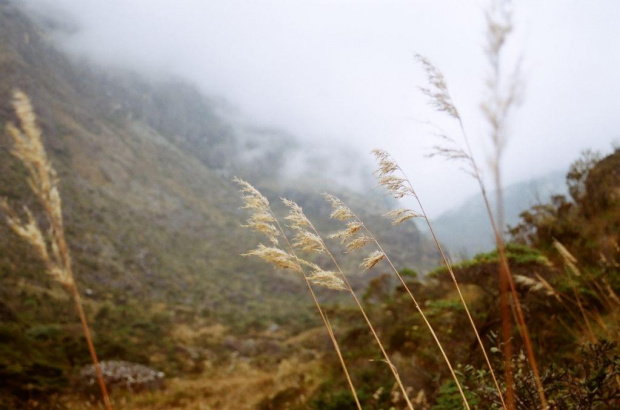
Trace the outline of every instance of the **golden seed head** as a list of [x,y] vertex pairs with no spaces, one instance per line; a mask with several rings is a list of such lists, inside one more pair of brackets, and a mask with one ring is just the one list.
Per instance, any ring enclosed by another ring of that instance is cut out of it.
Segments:
[[382,215],[392,220],[392,225],[396,226],[405,221],[411,219],[422,216],[422,215],[410,209],[403,208],[399,208],[388,212]]
[[346,245],[346,252],[350,252],[351,251],[360,249],[367,245],[368,243],[372,241],[372,239],[368,236],[364,235],[360,235],[349,241]]
[[74,282],[71,272],[71,260],[66,247],[59,244],[65,242],[64,236],[60,194],[57,187],[58,181],[55,171],[48,160],[42,140],[42,133],[36,122],[36,117],[29,98],[26,94],[18,90],[13,93],[13,106],[19,121],[19,127],[11,123],[7,124],[7,130],[14,143],[12,154],[23,163],[28,173],[27,182],[34,193],[44,206],[49,229],[46,234],[42,231],[32,213],[28,208],[24,206],[25,220],[21,218],[11,208],[5,198],[0,201],[0,208],[4,210],[8,226],[20,237],[29,243],[45,264],[47,273],[64,286],[69,287],[74,286]]
[[278,237],[282,234],[276,225],[276,221],[270,209],[269,201],[254,187],[246,181],[236,177],[233,180],[239,185],[239,189],[242,195],[242,198],[245,204],[244,209],[248,209],[252,212],[251,216],[247,219],[246,224],[242,226],[263,234],[269,239],[272,244],[278,245]]
[[297,263],[296,258],[292,255],[279,248],[271,246],[264,246],[263,244],[259,244],[257,248],[241,256],[255,256],[271,264],[275,267],[281,269],[290,269],[298,272],[302,272],[301,266]]
[[292,223],[290,226],[294,229],[304,229],[312,226],[311,222],[308,219],[303,212],[303,210],[298,204],[291,200],[285,199],[287,198],[282,198],[282,201],[287,208],[289,208],[289,214],[284,218]]
[[348,290],[348,289],[343,280],[339,278],[337,273],[333,271],[325,271],[319,266],[313,263],[306,261],[301,261],[306,267],[310,268],[311,272],[307,279],[312,283],[335,290]]
[[325,253],[327,252],[321,238],[317,235],[308,231],[301,230],[295,235],[295,239],[293,245],[296,248],[306,252],[317,253]]
[[460,118],[459,114],[452,100],[442,72],[436,67],[425,57],[418,54],[417,53],[416,58],[423,68],[426,73],[429,87],[420,87],[420,90],[429,98],[431,103],[438,111],[447,113],[450,116],[456,119]]
[[323,195],[326,200],[331,204],[332,208],[332,212],[330,218],[345,221],[353,219],[357,219],[354,213],[338,198],[333,195],[325,193]]
[[397,172],[402,174],[402,170],[393,159],[390,154],[383,150],[377,149],[372,151],[378,162],[378,168],[374,171],[374,175],[378,178],[379,185],[384,187],[395,199],[399,199],[405,196],[416,196],[416,195],[408,181],[404,176],[398,176],[394,174]]
[[384,253],[378,250],[373,252],[365,259],[364,259],[360,266],[365,270],[369,270],[371,269],[378,263],[386,257]]
[[345,243],[352,237],[361,230],[365,226],[361,222],[357,221],[349,221],[345,229],[338,231],[328,236],[331,239],[336,239],[334,238],[340,239],[343,244]]

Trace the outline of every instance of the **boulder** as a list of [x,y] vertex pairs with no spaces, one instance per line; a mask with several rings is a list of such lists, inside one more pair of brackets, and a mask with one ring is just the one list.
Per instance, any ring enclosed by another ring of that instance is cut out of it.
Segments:
[[[119,388],[129,390],[133,392],[161,389],[164,383],[164,373],[152,369],[146,366],[140,364],[124,361],[102,361],[100,365],[104,380],[109,390]],[[89,365],[82,368],[76,381],[76,386],[78,390],[87,390],[97,386],[97,379],[94,365]]]

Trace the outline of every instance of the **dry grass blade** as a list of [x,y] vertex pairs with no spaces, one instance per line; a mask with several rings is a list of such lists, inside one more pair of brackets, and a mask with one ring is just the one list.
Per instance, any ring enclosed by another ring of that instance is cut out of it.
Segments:
[[30,244],[45,264],[47,273],[67,290],[72,297],[76,307],[94,366],[105,407],[111,409],[110,399],[105,385],[79,293],[74,279],[69,251],[65,238],[60,195],[58,190],[56,173],[47,157],[42,141],[42,133],[36,122],[36,117],[29,99],[22,91],[14,91],[13,96],[13,106],[19,120],[19,127],[9,123],[6,128],[14,143],[12,154],[21,161],[28,172],[28,184],[43,207],[49,228],[47,234],[43,233],[31,211],[25,207],[26,220],[22,220],[4,198],[1,202],[0,206],[7,215],[7,224],[20,237]]
[[[496,215],[492,213],[483,182],[479,174],[476,176],[480,186],[496,240],[500,262],[498,271],[500,286],[500,304],[502,312],[502,332],[504,340],[504,354],[508,363],[512,352],[512,326],[508,303],[508,291],[512,297],[521,335],[525,345],[527,356],[535,381],[542,407],[547,409],[547,402],[540,376],[537,363],[528,329],[505,252],[504,240],[500,230],[504,225],[504,209],[502,185],[501,160],[505,149],[508,117],[513,108],[520,102],[520,84],[517,67],[510,84],[506,89],[503,85],[503,77],[500,62],[503,49],[507,39],[512,30],[512,16],[508,1],[496,0],[491,5],[486,15],[487,27],[487,45],[485,49],[490,70],[486,83],[488,97],[480,106],[490,128],[490,135],[494,152],[490,162],[495,183],[496,197]],[[512,368],[509,364],[506,368],[507,403],[510,408],[515,408],[515,396]],[[460,125],[470,154],[471,150],[461,121]]]

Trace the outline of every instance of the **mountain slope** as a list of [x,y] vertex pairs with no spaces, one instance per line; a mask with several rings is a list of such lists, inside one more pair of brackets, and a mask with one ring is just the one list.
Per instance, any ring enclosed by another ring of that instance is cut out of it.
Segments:
[[[173,79],[150,80],[131,73],[95,68],[57,51],[50,39],[49,28],[38,27],[13,4],[5,2],[0,7],[0,124],[14,119],[9,102],[12,88],[20,88],[30,95],[43,130],[46,147],[60,178],[68,238],[74,254],[78,279],[84,287],[92,288],[97,299],[110,292],[118,298],[138,297],[151,303],[185,304],[236,326],[262,318],[296,321],[290,313],[300,291],[299,279],[283,273],[273,273],[270,268],[237,255],[256,245],[259,238],[244,231],[239,226],[246,217],[231,178],[235,173],[258,185],[275,201],[283,193],[299,202],[313,219],[327,217],[329,207],[316,195],[332,185],[286,183],[278,174],[291,150],[299,149],[299,143],[284,133],[241,125],[226,117],[224,105],[203,96],[190,86]],[[385,237],[399,265],[423,269],[430,267],[438,258],[412,224],[394,233],[378,216],[387,207],[380,197],[369,198],[339,189],[355,204],[363,217],[373,213],[367,220]],[[15,281],[15,267],[27,262],[28,279],[47,287],[48,280],[37,272],[40,268],[36,259],[2,224],[0,242],[2,277]],[[8,197],[13,204],[34,204],[24,180],[24,170],[9,154],[11,142],[2,132],[0,159],[1,172],[0,195]],[[331,223],[321,220],[319,226],[332,228]],[[412,245],[405,247],[398,242],[402,238]]]

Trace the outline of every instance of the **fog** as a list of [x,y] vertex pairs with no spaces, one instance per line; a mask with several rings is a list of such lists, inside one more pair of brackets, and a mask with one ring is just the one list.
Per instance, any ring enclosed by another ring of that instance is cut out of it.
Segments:
[[[258,124],[280,128],[329,151],[329,146],[346,147],[351,153],[372,164],[368,151],[376,147],[390,151],[410,176],[431,217],[455,205],[477,189],[475,184],[456,165],[425,157],[436,140],[431,134],[435,126],[451,132],[454,125],[429,107],[417,87],[425,85],[425,76],[413,57],[416,52],[425,55],[443,71],[453,98],[462,114],[480,163],[484,165],[491,149],[479,108],[487,69],[483,51],[486,1],[439,0],[429,1],[309,1],[105,0],[26,0],[35,12],[63,12],[78,28],[60,39],[64,48],[105,65],[128,68],[147,73],[171,73],[198,85],[206,94],[221,96]],[[511,120],[509,141],[503,165],[507,184],[565,168],[586,148],[610,151],[612,143],[620,141],[620,24],[620,3],[614,0],[572,1],[545,1],[523,0],[515,3],[514,15],[515,31],[507,46],[506,64],[521,59],[525,87],[524,102]]]

